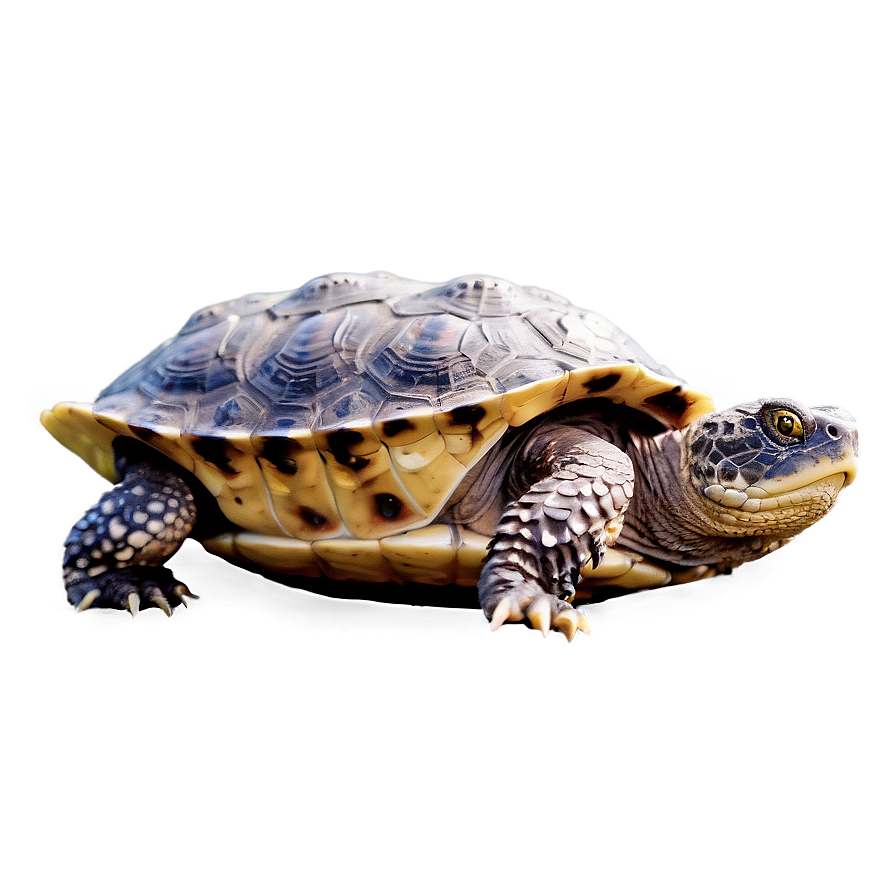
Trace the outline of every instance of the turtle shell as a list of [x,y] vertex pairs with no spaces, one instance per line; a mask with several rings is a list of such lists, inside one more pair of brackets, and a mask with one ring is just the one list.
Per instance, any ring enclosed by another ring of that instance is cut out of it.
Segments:
[[268,539],[296,539],[318,545],[318,555],[333,540],[371,542],[429,526],[470,468],[507,432],[560,405],[588,397],[601,397],[639,410],[676,429],[712,409],[710,396],[685,384],[609,321],[550,292],[476,274],[435,285],[378,272],[364,275],[338,274],[316,278],[295,291],[256,294],[211,306],[194,314],[179,332],[111,383],[93,405],[63,403],[44,413],[43,422],[53,435],[107,478],[116,481],[112,440],[121,435],[145,442],[196,475],[237,528]]

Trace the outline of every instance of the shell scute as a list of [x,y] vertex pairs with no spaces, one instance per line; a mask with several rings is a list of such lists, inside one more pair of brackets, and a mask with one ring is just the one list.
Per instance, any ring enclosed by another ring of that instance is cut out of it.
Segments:
[[[512,389],[519,381],[519,368],[529,366],[526,362],[540,362],[551,349],[538,332],[525,325],[524,321],[511,318],[482,322],[483,334],[488,345],[500,351],[502,355],[501,362],[492,369],[491,380],[501,384],[501,391]],[[555,360],[551,366],[557,366]]]
[[[415,469],[401,469],[401,481],[403,486],[412,497],[413,502],[421,510],[421,522],[430,521],[441,508],[456,486],[467,472],[467,467],[448,450],[448,445],[444,442],[444,450],[437,453],[433,452],[426,464]],[[399,527],[391,532],[402,531]],[[446,491],[446,484],[450,484],[450,488]]]
[[403,322],[399,332],[366,364],[365,371],[387,392],[394,395],[429,396],[435,403],[447,395],[460,391],[470,382],[477,382],[481,377],[472,361],[459,347],[469,325],[467,321],[450,314],[434,314]]
[[480,401],[456,407],[452,411],[437,413],[434,417],[434,422],[444,439],[446,448],[464,467],[468,467],[501,437],[508,427],[508,423],[502,412],[501,397],[495,396]]
[[517,288],[511,283],[491,277],[474,276],[457,278],[444,284],[436,285],[426,284],[430,288],[393,298],[390,303],[397,314],[409,316],[448,314],[467,320],[513,315],[517,310],[520,299]]
[[229,358],[223,351],[228,339],[241,320],[237,316],[222,319],[210,318],[205,327],[195,327],[173,339],[169,340],[148,356],[145,361],[111,384],[101,395],[118,393],[138,388],[156,397],[163,398],[167,395],[199,395],[216,391],[239,381],[239,372],[230,361],[236,352],[232,349]]
[[291,328],[288,336],[282,344],[272,344],[270,353],[247,371],[247,383],[278,405],[287,408],[310,408],[314,406],[315,398],[334,384],[340,384],[355,374],[333,349],[333,338],[342,318],[337,313],[311,315],[297,320]]
[[369,427],[371,420],[375,419],[386,398],[384,391],[374,382],[353,378],[331,388],[327,394],[327,400],[315,414],[315,430],[320,431],[328,431],[356,426]]
[[293,291],[279,291],[281,292],[254,293],[238,298],[212,304],[199,309],[191,315],[177,334],[177,338],[214,326],[229,317],[235,317],[241,319],[253,317],[257,313],[266,311],[289,295]]
[[568,373],[564,372],[557,375],[557,367],[547,366],[544,369],[544,376],[517,387],[513,392],[502,397],[500,405],[502,415],[510,426],[519,426],[553,409],[562,403],[567,389]]
[[283,534],[306,540],[324,537],[337,537],[346,533],[326,471],[324,461],[318,450],[313,434],[299,432],[281,436],[256,435],[252,441],[258,465],[266,486],[272,515]]
[[268,410],[261,396],[251,394],[244,389],[227,389],[208,396],[202,402],[197,402],[191,414],[184,408],[184,417],[189,417],[189,421],[181,424],[182,430],[197,435],[236,437],[249,435],[257,428],[259,421],[265,418]]
[[386,404],[381,410],[379,418],[375,420],[372,427],[377,437],[389,447],[407,445],[415,442],[436,430],[432,409],[429,403],[425,402],[422,407],[415,406],[407,407],[404,402],[397,406]]
[[383,538],[379,543],[383,556],[388,562],[395,577],[400,581],[439,585],[450,584],[457,580],[455,562],[457,553],[451,528],[444,525],[431,525],[411,532]]

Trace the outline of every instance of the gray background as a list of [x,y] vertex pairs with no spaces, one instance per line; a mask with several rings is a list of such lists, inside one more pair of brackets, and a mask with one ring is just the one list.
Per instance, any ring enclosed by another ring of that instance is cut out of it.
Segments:
[[[100,3],[24,3],[6,15],[4,180],[5,334],[4,544],[7,574],[0,631],[3,888],[12,893],[284,892],[513,893],[892,893],[894,612],[891,526],[894,119],[893,13],[887,3],[493,3]],[[608,315],[682,376],[712,391],[720,405],[775,394],[849,406],[862,423],[863,469],[832,515],[785,550],[728,578],[623,598],[590,609],[595,634],[571,644],[514,626],[491,635],[477,612],[342,602],[296,592],[232,568],[188,544],[172,567],[203,599],[175,617],[70,611],[58,579],[61,540],[104,483],[37,426],[38,411],[60,399],[89,400],[122,369],[177,329],[196,307],[249,292],[292,288],[326,271],[383,269],[430,281],[478,271],[545,286]]]

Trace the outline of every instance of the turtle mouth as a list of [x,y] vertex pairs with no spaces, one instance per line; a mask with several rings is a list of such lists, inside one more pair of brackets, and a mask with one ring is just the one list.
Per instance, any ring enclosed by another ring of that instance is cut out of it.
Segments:
[[814,464],[807,465],[803,470],[776,477],[772,476],[762,480],[753,487],[760,491],[764,491],[769,498],[804,490],[838,475],[843,475],[842,487],[848,486],[855,480],[858,468],[857,458],[853,451],[836,458],[818,458]]
[[706,488],[703,493],[706,498],[725,509],[727,515],[737,522],[754,522],[758,517],[769,520],[810,515],[822,515],[833,503],[840,491],[855,478],[855,469],[837,471],[804,483],[785,482],[783,486],[773,491],[762,487],[752,486],[742,490],[713,485]]

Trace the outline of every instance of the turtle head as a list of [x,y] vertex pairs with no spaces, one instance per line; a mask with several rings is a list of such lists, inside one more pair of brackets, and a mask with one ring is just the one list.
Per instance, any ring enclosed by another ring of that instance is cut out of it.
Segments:
[[732,537],[764,535],[788,539],[821,518],[832,506],[841,489],[855,480],[859,439],[854,418],[842,408],[828,407],[809,408],[790,399],[770,399],[741,405],[704,416],[689,427],[682,442],[682,476],[690,503],[713,533]]

